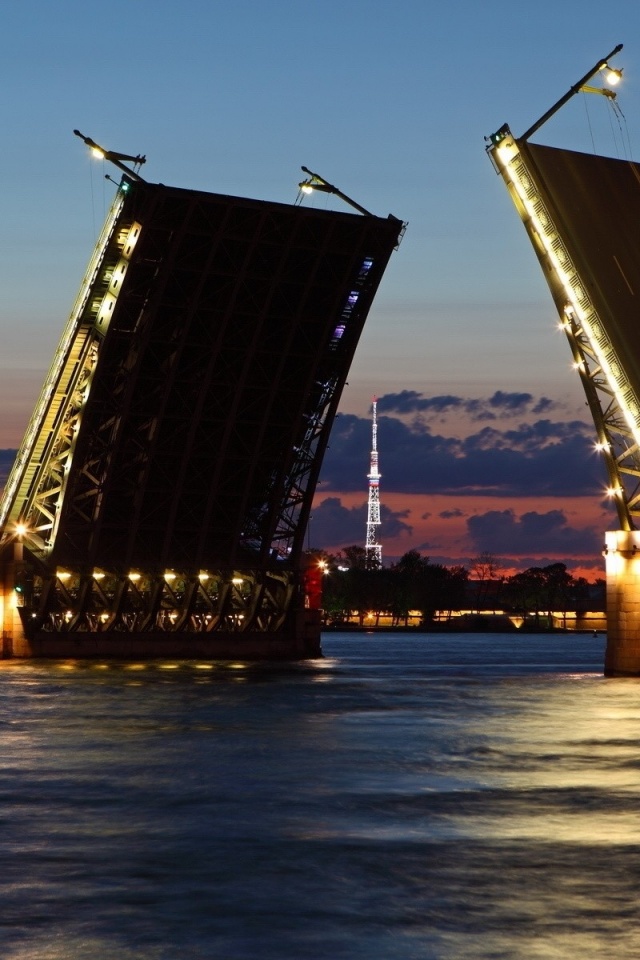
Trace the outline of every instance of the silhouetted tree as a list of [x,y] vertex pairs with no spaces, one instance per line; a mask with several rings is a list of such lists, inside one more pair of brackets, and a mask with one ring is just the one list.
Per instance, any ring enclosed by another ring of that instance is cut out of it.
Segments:
[[433,622],[436,611],[459,609],[464,599],[465,585],[468,578],[467,570],[460,566],[449,568],[441,564],[430,563],[428,557],[424,557],[416,550],[410,550],[391,568],[394,579],[393,602],[393,613],[399,622],[402,618],[407,624],[409,610],[420,610],[422,624]]
[[364,569],[366,564],[366,550],[362,547],[358,545],[353,545],[344,548],[340,553],[340,557],[344,560],[344,565],[352,569],[358,568],[360,569]]
[[476,587],[474,592],[476,599],[476,607],[478,611],[487,607],[488,597],[494,595],[494,585],[501,580],[499,560],[495,555],[488,551],[484,551],[470,561],[471,576],[476,583]]
[[423,558],[419,552],[414,549],[404,554],[397,563],[392,566],[393,580],[394,585],[392,614],[395,622],[399,624],[402,619],[407,626],[409,611],[413,609],[421,609],[421,601],[424,595],[425,579],[425,568],[428,564],[428,558]]
[[505,588],[505,597],[513,607],[527,613],[533,613],[538,625],[541,613],[546,614],[550,626],[553,611],[566,611],[575,582],[563,563],[554,563],[544,567],[532,567],[508,578]]
[[436,602],[432,607],[428,606],[424,609],[423,615],[426,621],[428,614],[432,620],[437,609],[446,612],[449,618],[454,610],[458,611],[465,605],[466,587],[469,577],[469,571],[463,566],[457,565],[450,568],[442,567],[443,572],[439,580],[437,594],[434,598]]

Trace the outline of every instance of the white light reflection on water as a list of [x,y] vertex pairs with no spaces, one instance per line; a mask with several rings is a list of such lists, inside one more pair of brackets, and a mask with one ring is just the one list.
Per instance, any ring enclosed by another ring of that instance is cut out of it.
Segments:
[[490,960],[637,958],[635,901],[640,872],[640,830],[637,813],[640,784],[640,682],[602,679],[603,639],[490,635],[406,637],[327,635],[324,661],[296,665],[199,663],[92,664],[0,663],[0,883],[2,960],[284,960]]

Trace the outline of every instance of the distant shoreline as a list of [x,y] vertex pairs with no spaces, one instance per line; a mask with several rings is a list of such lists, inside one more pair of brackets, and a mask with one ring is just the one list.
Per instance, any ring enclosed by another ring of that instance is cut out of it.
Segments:
[[349,624],[322,626],[322,633],[403,633],[410,634],[453,633],[495,633],[526,634],[555,633],[565,635],[589,635],[606,636],[606,631],[602,629],[595,630],[587,627],[574,629],[566,627],[551,627],[544,625],[538,627],[531,625],[516,627],[510,623],[494,623],[472,625],[468,623],[458,624],[453,623],[413,626],[380,626]]

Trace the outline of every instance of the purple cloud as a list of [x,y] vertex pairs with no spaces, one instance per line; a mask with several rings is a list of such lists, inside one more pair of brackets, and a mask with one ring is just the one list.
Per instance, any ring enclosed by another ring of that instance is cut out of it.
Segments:
[[398,393],[385,394],[378,399],[378,411],[404,416],[410,414],[435,415],[439,416],[454,411],[464,413],[473,420],[492,420],[517,415],[532,414],[539,415],[557,407],[557,403],[546,397],[535,399],[532,394],[523,392],[509,392],[498,390],[489,398],[473,398],[451,395],[426,396],[416,390],[405,390]]
[[565,512],[557,509],[542,513],[531,511],[518,516],[512,509],[494,510],[467,518],[467,529],[473,544],[478,553],[485,551],[498,556],[505,554],[536,554],[542,551],[552,554],[580,555],[597,553],[601,549],[602,532],[592,527],[576,528],[569,526]]
[[[425,421],[417,420],[409,424],[395,417],[381,416],[378,425],[382,501],[385,491],[406,493],[475,494],[487,496],[527,496],[598,495],[606,479],[603,465],[593,452],[594,426],[582,421],[556,421],[541,419],[529,424],[508,424],[506,429],[487,426],[466,437],[434,433]],[[371,422],[352,415],[343,415],[335,422],[320,478],[326,490],[366,491],[371,439]]]
[[[364,544],[366,534],[367,512],[367,501],[355,507],[344,507],[340,498],[331,496],[324,499],[313,508],[311,519],[309,540],[312,547],[321,548],[336,546],[344,547],[355,543]],[[404,520],[409,514],[408,510],[393,512],[381,503],[380,539],[392,538],[404,533],[410,535],[414,529]]]

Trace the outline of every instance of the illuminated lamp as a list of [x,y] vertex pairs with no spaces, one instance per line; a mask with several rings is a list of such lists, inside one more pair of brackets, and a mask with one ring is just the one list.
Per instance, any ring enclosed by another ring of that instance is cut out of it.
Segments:
[[604,75],[605,81],[611,85],[614,86],[621,82],[623,70],[610,67],[607,63],[601,70],[606,71]]
[[299,188],[302,193],[309,194],[315,191],[322,192],[335,195],[364,215],[369,216],[373,215],[368,210],[346,195],[338,188],[331,184],[318,174],[310,170],[306,167],[302,165],[301,170],[309,175],[308,179],[298,184]]

